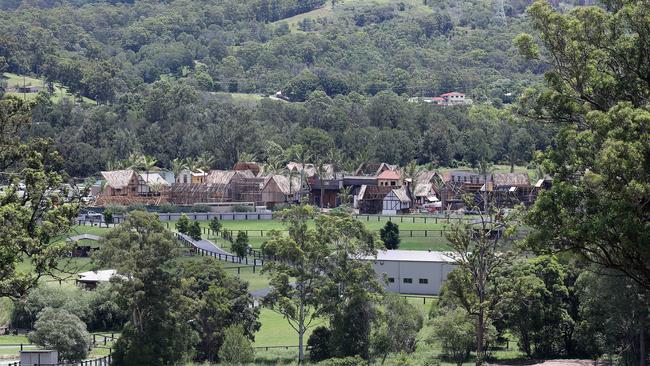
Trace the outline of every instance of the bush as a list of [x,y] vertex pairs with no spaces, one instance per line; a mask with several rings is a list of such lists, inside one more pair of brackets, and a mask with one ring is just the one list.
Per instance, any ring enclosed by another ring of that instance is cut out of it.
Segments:
[[117,205],[109,205],[105,207],[105,212],[108,211],[112,213],[114,215],[122,215],[126,213],[127,212],[127,208],[125,206]]
[[200,224],[198,221],[194,221],[189,227],[187,235],[189,235],[192,239],[197,240],[201,240],[202,233],[201,229]]
[[400,241],[399,232],[399,226],[391,221],[388,221],[383,228],[380,229],[380,236],[386,248],[390,250],[395,250],[399,248]]
[[180,233],[188,235],[191,223],[189,219],[186,214],[181,214],[180,218],[179,219],[175,224],[176,230]]
[[33,329],[38,314],[45,308],[63,309],[75,314],[84,321],[90,321],[91,313],[87,292],[77,287],[63,287],[42,285],[29,292],[27,296],[15,303],[11,321],[13,327]]
[[203,204],[196,204],[191,206],[191,212],[200,213],[204,213],[211,212],[211,207],[207,205]]
[[307,347],[309,351],[309,358],[311,362],[318,362],[327,359],[331,357],[330,345],[331,337],[331,331],[327,328],[323,326],[320,326],[314,329],[307,342]]
[[318,365],[323,366],[363,366],[367,365],[367,361],[363,360],[359,355],[353,357],[337,358],[330,359],[322,362],[318,363]]
[[232,212],[253,212],[254,210],[254,208],[250,206],[244,205],[236,205],[232,207]]
[[168,203],[164,203],[159,206],[158,205],[157,211],[161,213],[172,213],[179,212],[179,207],[175,205]]
[[86,291],[76,287],[64,287],[43,285],[33,290],[24,298],[16,302],[11,315],[11,323],[13,327],[33,329],[38,314],[45,308],[62,309],[74,314],[84,322],[89,330],[119,330],[127,320],[129,315],[120,308],[115,301],[114,287],[111,283],[99,284],[95,291]]
[[254,352],[251,343],[245,335],[242,326],[231,326],[225,330],[225,334],[224,341],[219,351],[219,359],[224,363],[234,365],[243,365],[252,362],[254,358]]
[[249,245],[249,241],[247,233],[243,231],[239,231],[236,240],[232,242],[231,249],[233,252],[233,254],[241,258],[246,256]]
[[211,230],[212,230],[214,235],[218,235],[221,230],[222,226],[222,224],[219,220],[217,216],[216,216],[211,219],[209,226]]
[[458,308],[444,311],[432,321],[432,326],[434,331],[432,339],[427,340],[431,343],[436,340],[440,341],[442,348],[443,357],[447,360],[454,362],[459,366],[469,359],[470,353],[475,344],[476,333],[475,326],[464,310]]
[[90,311],[90,317],[86,322],[87,326],[90,331],[103,330],[120,330],[128,320],[130,314],[119,306],[116,301],[117,295],[115,286],[110,283],[103,283],[98,285],[94,291],[83,291],[89,299],[88,300]]
[[35,324],[35,330],[29,333],[28,337],[30,341],[44,348],[58,350],[59,357],[65,360],[76,362],[86,358],[90,344],[90,334],[87,332],[85,323],[81,321],[78,317],[65,310],[61,309],[46,308],[38,314],[38,319]]
[[127,210],[128,212],[137,211],[142,211],[146,212],[148,211],[147,206],[141,203],[134,203],[127,206]]

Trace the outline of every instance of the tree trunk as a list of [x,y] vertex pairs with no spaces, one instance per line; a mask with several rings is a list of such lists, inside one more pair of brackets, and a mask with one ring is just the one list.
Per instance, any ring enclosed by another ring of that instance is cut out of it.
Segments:
[[324,207],[324,191],[323,180],[321,176],[320,181],[320,205],[321,211]]
[[485,328],[484,324],[485,320],[485,316],[483,308],[481,304],[481,308],[479,310],[477,321],[477,327],[476,325],[477,330],[476,359],[476,366],[481,366],[483,363],[483,354],[484,332]]
[[298,326],[299,332],[299,364],[302,364],[304,362],[304,358],[303,341],[305,331],[304,326],[304,301],[301,301],[299,309],[299,322]]

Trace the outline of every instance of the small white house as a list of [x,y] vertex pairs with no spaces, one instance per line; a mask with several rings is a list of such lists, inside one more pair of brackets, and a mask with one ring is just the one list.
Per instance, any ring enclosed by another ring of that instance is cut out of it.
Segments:
[[426,251],[394,250],[379,251],[376,258],[371,256],[362,258],[362,260],[372,261],[374,270],[381,278],[386,280],[385,286],[388,291],[404,294],[435,295],[439,295],[441,287],[447,276],[456,266],[455,260],[444,252]]
[[398,189],[394,189],[387,194],[384,198],[382,204],[382,214],[387,215],[393,215],[399,213],[408,213],[408,212],[412,205],[412,201],[410,197],[406,187],[403,187]]

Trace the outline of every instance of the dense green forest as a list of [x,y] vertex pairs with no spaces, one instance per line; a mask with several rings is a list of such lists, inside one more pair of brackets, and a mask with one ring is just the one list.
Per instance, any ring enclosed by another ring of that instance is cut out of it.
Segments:
[[[523,12],[528,2],[505,2],[502,17],[490,1],[442,2],[350,1],[259,1],[191,1],[115,3],[95,2],[2,1],[0,15],[0,71],[37,76],[49,82],[62,83],[72,93],[95,100],[98,105],[50,102],[47,96],[36,98],[31,135],[52,137],[66,159],[66,171],[75,176],[91,175],[136,152],[154,156],[163,166],[176,157],[185,158],[207,153],[215,156],[214,168],[229,168],[243,152],[264,160],[269,140],[286,147],[299,143],[308,145],[316,156],[336,147],[350,165],[368,159],[403,165],[412,160],[446,166],[476,163],[480,158],[505,163],[527,163],[535,150],[544,150],[553,134],[548,127],[521,122],[507,109],[526,87],[540,81],[544,66],[518,56],[511,40],[528,26]],[[466,93],[475,105],[444,108],[407,102],[410,96],[431,96],[454,90]],[[256,103],[237,103],[218,91],[269,95],[281,90],[293,103],[264,99]],[[289,21],[279,20],[303,12]]]

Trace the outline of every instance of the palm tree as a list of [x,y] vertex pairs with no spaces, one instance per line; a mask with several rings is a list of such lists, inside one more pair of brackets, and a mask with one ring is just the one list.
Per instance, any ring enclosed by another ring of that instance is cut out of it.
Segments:
[[198,159],[194,157],[189,157],[185,159],[185,165],[190,172],[194,172],[198,170],[200,165],[201,165]]
[[318,175],[320,186],[320,208],[323,209],[324,207],[324,176],[326,172],[325,164],[323,159],[319,159],[316,163],[316,171]]
[[423,166],[419,166],[415,160],[411,160],[403,169],[403,174],[405,179],[409,179],[411,182],[408,187],[410,195],[412,200],[415,200],[415,194],[416,188],[418,184],[418,178],[425,169]]
[[341,189],[337,195],[342,205],[349,205],[352,198],[352,186],[342,187]]
[[[287,160],[297,160],[301,164],[300,179],[300,190],[301,192],[304,185],[305,178],[304,175],[305,166],[312,157],[311,152],[303,145],[298,144],[292,146],[286,150],[287,156]],[[299,194],[299,199],[301,199],[301,194]]]
[[239,152],[238,154],[238,158],[237,162],[254,162],[256,158],[255,154],[251,153],[243,152]]
[[342,169],[343,162],[343,158],[339,150],[335,149],[332,149],[328,151],[327,156],[327,161],[331,164],[333,172],[334,178],[336,178],[337,174],[338,171],[339,173]]
[[180,173],[184,170],[187,169],[187,164],[183,160],[179,158],[176,158],[171,161],[170,166],[175,178],[175,181],[178,183]]
[[204,152],[196,159],[196,162],[197,168],[203,170],[204,172],[210,170],[214,164],[215,160],[214,156]]

